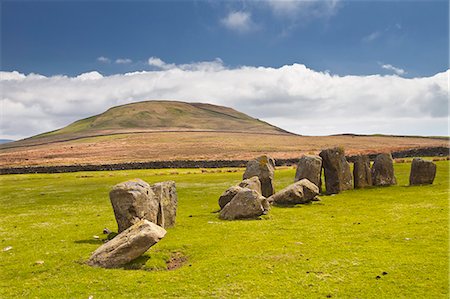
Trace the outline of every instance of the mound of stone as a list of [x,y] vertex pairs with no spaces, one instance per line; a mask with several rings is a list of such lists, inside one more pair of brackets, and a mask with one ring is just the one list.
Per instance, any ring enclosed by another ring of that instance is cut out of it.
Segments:
[[262,195],[262,190],[261,183],[257,175],[247,179],[245,179],[237,186],[239,186],[243,188],[248,188],[256,191],[260,194]]
[[273,195],[267,199],[269,203],[279,205],[288,205],[303,204],[308,203],[315,199],[319,193],[319,187],[307,179],[303,179],[292,184],[278,192]]
[[376,186],[388,186],[397,184],[396,178],[394,174],[393,160],[390,153],[383,153],[377,155],[372,166],[371,172],[373,185]]
[[350,165],[347,161],[345,157],[345,151],[341,148],[331,148],[323,150],[319,155],[322,159],[322,163],[324,170],[325,181],[326,191],[327,194],[334,194],[338,193],[342,191],[348,190],[353,188],[353,181],[352,174],[350,169]]
[[307,179],[319,187],[319,191],[321,187],[321,181],[322,159],[320,156],[314,155],[303,155],[299,160],[295,176],[295,182],[299,181],[303,179]]
[[436,164],[431,161],[427,161],[420,158],[414,158],[411,165],[411,169],[409,179],[409,185],[415,185],[432,184],[434,180],[436,173],[436,168],[437,168]]
[[159,242],[164,237],[166,233],[165,229],[147,220],[144,219],[137,222],[133,225],[119,234],[113,239],[99,247],[91,256],[87,263],[91,266],[107,268],[114,268],[122,266],[140,256],[148,250],[152,246]]
[[225,220],[230,220],[256,218],[268,212],[269,206],[267,199],[258,193],[257,191],[246,188],[238,187],[238,188],[242,188],[237,193],[232,199],[231,201],[226,204],[220,212],[219,218]]
[[232,186],[222,193],[222,194],[219,198],[218,202],[221,210],[222,209],[234,198],[234,197],[237,193],[243,189],[242,187],[238,186]]
[[367,187],[372,186],[372,178],[370,166],[370,161],[369,156],[365,155],[359,155],[355,157],[354,158],[354,165],[353,172],[354,184],[354,188],[363,188]]
[[110,199],[118,226],[119,233],[125,230],[140,220],[145,219],[163,227],[173,226],[175,222],[177,203],[177,196],[175,184],[173,181],[158,183],[152,186],[140,179],[135,179],[118,184],[114,186],[110,193]]
[[265,198],[271,196],[274,192],[274,187],[273,182],[274,176],[275,160],[267,155],[264,155],[249,161],[247,164],[245,172],[242,179],[248,179],[254,176],[258,177],[260,181],[262,194]]

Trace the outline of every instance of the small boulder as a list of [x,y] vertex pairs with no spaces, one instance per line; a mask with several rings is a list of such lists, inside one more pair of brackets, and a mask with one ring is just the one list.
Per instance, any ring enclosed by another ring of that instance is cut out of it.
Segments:
[[303,179],[292,184],[278,192],[273,195],[267,199],[269,203],[281,205],[286,205],[301,204],[308,203],[316,199],[320,188],[307,179]]
[[158,220],[158,216],[160,209],[160,204],[149,184],[139,179],[135,179],[115,185],[109,194],[110,199],[118,226],[118,232],[120,233],[142,219],[146,219],[157,224],[161,224]]
[[253,177],[246,179],[243,180],[238,186],[242,187],[243,188],[248,188],[256,191],[260,194],[262,195],[261,184],[261,183],[258,177],[257,176],[253,176]]
[[397,184],[396,178],[394,174],[393,160],[390,153],[383,153],[377,155],[371,169],[372,181],[374,186],[388,186]]
[[436,164],[431,161],[427,161],[420,158],[414,158],[411,165],[411,169],[409,179],[409,185],[413,185],[432,184],[434,180],[436,173]]
[[167,181],[163,182],[157,183],[151,186],[156,198],[160,204],[160,208],[158,216],[158,219],[156,223],[165,228],[171,227],[175,225],[177,209],[178,200],[175,182],[173,181]]
[[299,160],[296,172],[295,178],[295,182],[299,181],[302,179],[307,179],[313,183],[321,189],[321,181],[322,159],[320,156],[312,155],[303,155]]
[[266,198],[260,195],[257,191],[246,188],[238,187],[242,189],[237,193],[229,203],[224,206],[219,215],[219,218],[225,220],[245,219],[252,218],[256,218],[268,212],[269,206]]
[[326,190],[326,194],[334,194],[338,193],[342,191],[348,190],[353,188],[353,181],[352,174],[350,168],[350,164],[346,161],[344,150],[341,148],[332,148],[321,151],[320,156],[322,159],[324,171]]
[[135,259],[140,256],[164,237],[166,233],[165,229],[147,220],[144,219],[139,221],[118,235],[113,239],[99,247],[92,255],[88,261],[87,264],[94,267],[113,268],[119,267]]
[[229,188],[219,197],[218,203],[220,207],[220,209],[223,209],[233,198],[237,193],[243,189],[242,187],[237,186],[233,186]]
[[354,188],[363,188],[367,187],[372,186],[372,179],[370,167],[370,160],[368,156],[366,155],[359,155],[355,157],[354,164],[353,172],[354,184]]
[[274,174],[275,160],[267,155],[264,155],[249,161],[246,168],[245,172],[242,179],[248,179],[254,176],[258,177],[260,181],[262,194],[265,198],[271,196],[274,192],[274,183],[273,185]]

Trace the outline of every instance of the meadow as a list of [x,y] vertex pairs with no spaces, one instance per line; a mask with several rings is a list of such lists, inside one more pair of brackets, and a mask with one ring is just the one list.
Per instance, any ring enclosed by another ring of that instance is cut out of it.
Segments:
[[[259,298],[448,298],[449,292],[448,230],[449,220],[449,161],[437,161],[438,171],[434,185],[407,187],[410,163],[394,164],[399,186],[348,191],[332,196],[322,196],[320,202],[292,207],[273,207],[269,214],[258,220],[226,221],[219,220],[217,199],[225,189],[241,180],[243,169],[198,170],[180,169],[21,175],[5,175],[0,177],[0,298],[150,298],[226,298],[230,297]],[[167,235],[141,258],[121,269],[108,269],[93,268],[83,264],[94,250],[101,245],[106,236],[102,234],[104,228],[117,229],[108,194],[113,185],[132,178],[140,178],[150,183],[168,180],[176,180],[179,202],[176,227],[168,229]],[[275,173],[276,190],[280,190],[294,181],[295,168],[278,168]],[[167,261],[179,260],[178,269],[167,270]]]

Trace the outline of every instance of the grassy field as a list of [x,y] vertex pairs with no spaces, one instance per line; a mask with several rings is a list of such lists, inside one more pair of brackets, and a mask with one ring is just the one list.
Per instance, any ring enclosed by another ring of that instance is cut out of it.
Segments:
[[[193,298],[197,297],[288,298],[448,298],[448,225],[449,161],[439,161],[437,179],[432,186],[407,187],[410,163],[395,164],[399,186],[348,191],[334,196],[323,196],[321,202],[293,207],[273,207],[268,215],[259,220],[235,221],[222,221],[217,219],[217,198],[227,187],[240,181],[243,171],[214,173],[197,170],[152,170],[34,175],[9,175],[0,177],[0,298],[89,298],[153,298],[170,297]],[[117,230],[108,194],[114,184],[137,177],[152,183],[167,180],[175,180],[178,188],[179,204],[176,228],[169,228],[166,237],[147,252],[145,256],[127,268],[143,267],[141,270],[121,269],[108,270],[89,267],[83,263],[102,242],[92,236],[106,237],[101,233],[104,227]],[[292,182],[295,170],[290,168],[276,170],[275,178],[278,191]],[[164,270],[166,260],[175,255],[184,256],[188,259],[182,267],[171,271]],[[3,252],[9,245],[13,248]]]

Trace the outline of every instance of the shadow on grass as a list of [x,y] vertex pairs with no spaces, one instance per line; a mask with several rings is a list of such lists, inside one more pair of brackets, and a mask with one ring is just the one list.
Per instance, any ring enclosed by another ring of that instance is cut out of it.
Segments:
[[100,245],[104,243],[105,242],[101,239],[88,239],[84,240],[78,240],[74,241],[74,243],[79,244],[95,244]]

